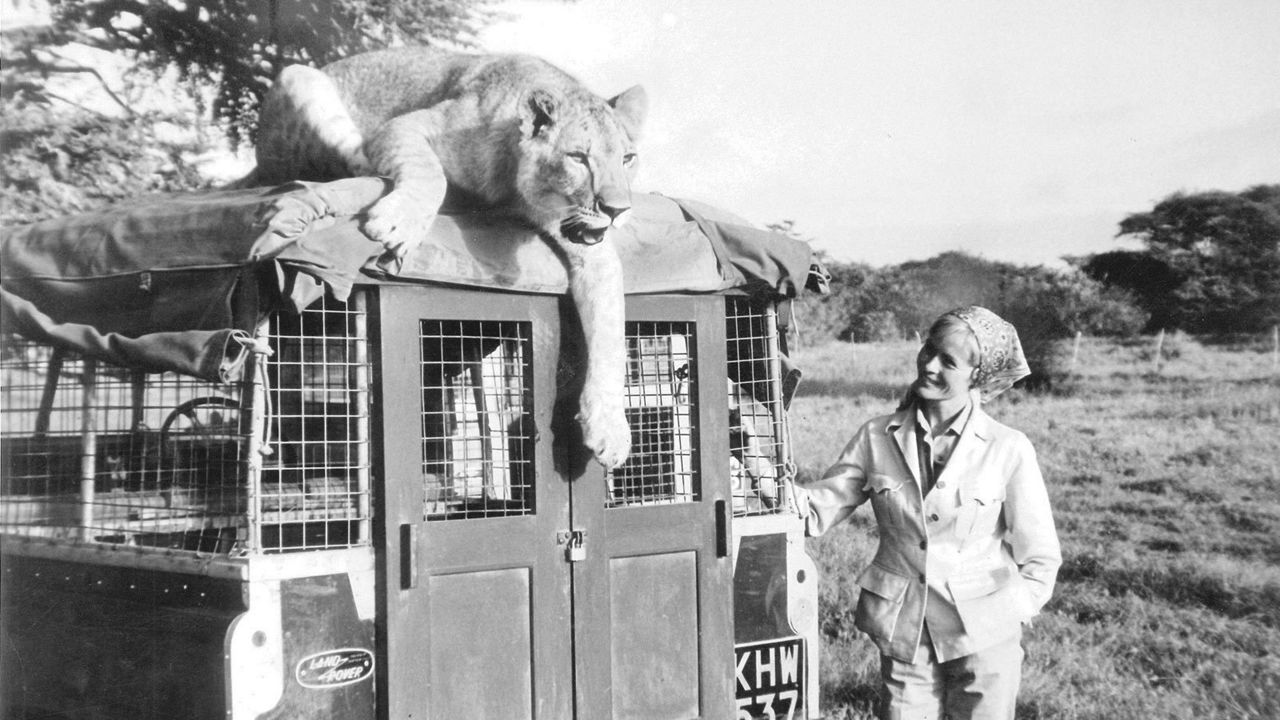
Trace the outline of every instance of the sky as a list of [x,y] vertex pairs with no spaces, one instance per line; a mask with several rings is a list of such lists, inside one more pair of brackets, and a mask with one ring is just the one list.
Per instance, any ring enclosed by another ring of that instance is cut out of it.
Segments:
[[908,0],[511,0],[498,6],[507,17],[479,37],[484,51],[531,52],[553,61],[605,98],[640,83],[651,99],[635,189],[706,201],[761,225],[791,219],[797,231],[836,259],[885,266],[958,249],[996,261],[1061,266],[1063,257],[1138,246],[1116,236],[1118,222],[1175,192],[1238,191],[1255,184],[1280,182],[1280,3],[1276,0],[1176,0],[915,2]]

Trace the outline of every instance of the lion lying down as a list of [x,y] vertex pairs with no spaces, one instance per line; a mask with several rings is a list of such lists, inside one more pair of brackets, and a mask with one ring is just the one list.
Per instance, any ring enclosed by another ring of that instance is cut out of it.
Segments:
[[510,55],[469,55],[424,48],[403,48],[359,54],[319,69],[292,65],[283,71],[264,100],[260,116],[253,183],[272,184],[298,179],[322,181],[361,175],[388,176],[394,189],[368,209],[363,230],[401,259],[424,238],[450,186],[485,205],[514,212],[552,240],[567,263],[570,292],[579,313],[586,341],[587,361],[578,417],[586,445],[606,468],[619,466],[630,453],[630,433],[624,413],[625,348],[622,267],[612,243],[601,242],[610,228],[620,223],[630,208],[630,176],[636,164],[636,142],[646,109],[646,95],[638,85],[606,102],[559,69],[534,57]]

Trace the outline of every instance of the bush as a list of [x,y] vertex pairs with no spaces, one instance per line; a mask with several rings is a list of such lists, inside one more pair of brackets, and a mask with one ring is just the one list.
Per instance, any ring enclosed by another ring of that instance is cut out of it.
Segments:
[[1157,334],[1157,339],[1143,345],[1138,354],[1139,361],[1154,361],[1156,357],[1156,344],[1159,343],[1160,361],[1178,359],[1188,352],[1194,352],[1200,347],[1200,343],[1192,336],[1180,330],[1165,332],[1162,341]]
[[948,252],[922,262],[912,262],[881,269],[827,261],[833,276],[833,293],[813,303],[809,326],[818,341],[823,338],[867,342],[896,340],[915,332],[923,334],[938,315],[961,305],[984,305],[1014,324],[1018,329],[1034,375],[1029,384],[1047,387],[1067,369],[1058,366],[1059,341],[1073,338],[1077,332],[1092,336],[1129,337],[1141,331],[1150,317],[1126,291],[1105,286],[1076,269],[1060,270],[995,262],[958,252]]
[[885,310],[875,310],[855,317],[850,326],[840,339],[858,342],[890,342],[903,339],[903,333],[896,316],[893,312]]
[[1062,341],[1074,337],[1077,332],[1087,335],[1128,337],[1137,334],[1146,324],[1148,316],[1120,291],[1106,288],[1077,270],[1059,271],[1035,268],[1011,278],[1000,307],[992,309],[1017,327],[1032,373],[1026,385],[1033,388],[1047,388],[1064,375]]

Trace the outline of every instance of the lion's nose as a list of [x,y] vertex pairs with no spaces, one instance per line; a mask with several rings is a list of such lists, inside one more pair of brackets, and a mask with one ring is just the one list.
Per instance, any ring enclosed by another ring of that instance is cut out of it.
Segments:
[[611,221],[616,219],[631,208],[630,204],[613,204],[602,202],[598,205],[600,211],[607,215]]

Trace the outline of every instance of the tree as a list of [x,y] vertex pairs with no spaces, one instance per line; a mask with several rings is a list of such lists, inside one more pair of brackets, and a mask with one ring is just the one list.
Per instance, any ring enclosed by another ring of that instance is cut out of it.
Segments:
[[802,328],[816,338],[832,338],[863,341],[877,339],[891,339],[884,337],[869,337],[857,330],[858,323],[870,310],[867,298],[875,292],[869,287],[877,272],[866,264],[838,262],[821,251],[817,251],[818,259],[830,274],[830,293],[820,296],[807,296],[803,303]]
[[[196,189],[210,185],[190,162],[211,150],[214,142],[206,128],[209,108],[234,143],[251,135],[260,98],[280,68],[294,62],[321,64],[348,53],[404,42],[468,45],[483,24],[497,15],[487,8],[492,0],[55,0],[52,25],[3,30],[0,41],[0,224],[26,223],[53,216],[89,210],[135,195]],[[101,95],[114,102],[114,112],[81,106],[52,88],[51,77],[96,77]],[[94,63],[76,59],[64,49],[85,46],[124,58],[131,64],[124,81],[109,81]],[[179,97],[159,108],[138,102],[137,96],[167,70],[177,70]]]
[[[87,211],[133,196],[202,188],[209,184],[189,161],[207,149],[207,134],[202,132],[191,103],[173,102],[167,108],[146,110],[137,103],[135,82],[114,87],[96,65],[63,52],[65,37],[46,27],[27,27],[0,33],[0,207],[0,225],[27,223],[65,214]],[[65,94],[51,79],[71,76],[96,79],[97,95],[115,104],[91,110]]]
[[981,305],[995,310],[999,304],[1002,292],[1010,277],[1021,270],[1014,265],[989,260],[960,251],[948,251],[923,261],[910,261],[897,266],[897,272],[900,277],[897,284],[910,290],[911,301],[896,308],[903,329],[925,335],[930,325],[940,314],[960,306]]
[[[1256,332],[1280,322],[1280,185],[1259,185],[1238,193],[1216,191],[1192,194],[1174,193],[1160,202],[1149,212],[1132,214],[1121,221],[1119,235],[1130,235],[1143,240],[1150,261],[1146,267],[1156,275],[1156,286],[1170,285],[1163,300],[1168,325],[1190,332]],[[1157,303],[1154,293],[1148,293],[1146,302]]]
[[214,117],[224,122],[233,141],[247,138],[255,124],[258,104],[272,80],[285,65],[295,63],[320,65],[351,53],[403,43],[470,45],[481,27],[495,16],[486,0],[55,0],[55,36],[61,40],[129,54],[144,68],[159,72],[173,67],[184,80],[212,80],[217,86],[212,105]]
[[1153,331],[1163,328],[1176,327],[1178,323],[1175,318],[1176,309],[1169,300],[1181,281],[1178,275],[1163,261],[1144,251],[1118,250],[1070,259],[1086,276],[1108,287],[1127,292],[1134,298],[1135,303],[1150,315],[1148,330]]
[[184,142],[168,139],[160,119],[149,115],[124,119],[83,114],[64,122],[50,122],[31,107],[15,110],[5,107],[3,132],[0,136],[5,152],[0,158],[0,225],[22,224],[89,210],[141,195],[197,189],[209,185],[186,159],[192,148]]

